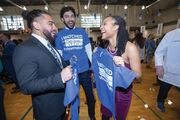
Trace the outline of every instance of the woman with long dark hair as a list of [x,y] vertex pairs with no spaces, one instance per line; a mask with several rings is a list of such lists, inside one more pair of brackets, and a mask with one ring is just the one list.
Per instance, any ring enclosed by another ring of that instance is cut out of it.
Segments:
[[[128,33],[126,29],[126,23],[124,19],[119,16],[108,16],[108,17],[104,19],[102,26],[100,28],[102,35],[102,39],[105,39],[109,41],[109,46],[108,44],[107,50],[109,53],[113,55],[113,59],[116,65],[122,65],[136,72],[138,78],[139,77],[141,76],[141,66],[139,54],[135,44],[132,43],[128,41],[129,38]],[[115,110],[116,114],[115,116],[117,120],[125,120],[127,116],[129,109],[131,101],[132,95],[132,84],[126,89],[119,87],[116,88],[115,97]],[[105,106],[101,105],[102,119],[103,120],[109,120],[112,115],[112,114]]]

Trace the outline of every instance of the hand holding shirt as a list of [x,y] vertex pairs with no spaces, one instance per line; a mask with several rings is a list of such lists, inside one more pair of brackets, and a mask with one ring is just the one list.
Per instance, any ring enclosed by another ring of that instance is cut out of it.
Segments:
[[113,60],[113,56],[107,52],[109,51],[105,50],[107,49],[97,48],[96,52],[93,55],[93,59],[92,66],[93,68],[96,85],[98,95],[99,99],[103,105],[111,111],[113,115],[113,116],[115,120],[115,102],[115,88],[118,86],[125,88],[129,87],[136,76],[137,76],[135,72],[127,68],[120,65],[120,66],[115,64]]

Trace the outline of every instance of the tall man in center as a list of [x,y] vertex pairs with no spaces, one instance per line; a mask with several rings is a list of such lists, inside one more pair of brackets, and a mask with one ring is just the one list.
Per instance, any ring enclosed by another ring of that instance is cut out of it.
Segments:
[[63,7],[60,12],[60,17],[65,26],[57,35],[55,42],[55,44],[58,50],[65,60],[69,60],[74,54],[76,56],[78,60],[77,62],[78,72],[79,82],[82,86],[84,90],[86,97],[88,108],[88,112],[90,119],[91,120],[95,120],[95,100],[93,92],[93,89],[90,77],[90,73],[89,68],[90,68],[90,64],[92,61],[92,51],[90,41],[87,34],[84,29],[77,27],[75,27],[76,17],[76,13],[74,8],[69,6],[65,6],[67,7]]

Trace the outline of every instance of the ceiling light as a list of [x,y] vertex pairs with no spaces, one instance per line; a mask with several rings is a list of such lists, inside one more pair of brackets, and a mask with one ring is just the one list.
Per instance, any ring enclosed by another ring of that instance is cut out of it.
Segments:
[[129,7],[126,5],[125,4],[124,9],[127,9]]
[[107,10],[108,8],[107,3],[104,8]]
[[24,5],[23,8],[22,6],[23,10],[27,10],[27,9]]
[[1,8],[0,6],[0,12],[4,11],[3,10],[2,6]]
[[84,9],[87,9],[87,5],[86,6],[85,4]]
[[145,8],[144,4],[141,8],[143,11]]
[[44,9],[47,10],[48,10],[48,6],[46,4]]

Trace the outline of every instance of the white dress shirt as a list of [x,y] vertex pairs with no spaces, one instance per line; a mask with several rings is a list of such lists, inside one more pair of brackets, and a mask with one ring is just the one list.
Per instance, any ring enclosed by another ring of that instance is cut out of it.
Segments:
[[179,63],[180,57],[180,28],[179,28],[177,29],[176,29],[167,33],[162,40],[158,46],[155,52],[155,66],[163,66],[164,70],[164,75],[162,79],[161,80],[163,81],[179,87],[180,87],[180,61]]

